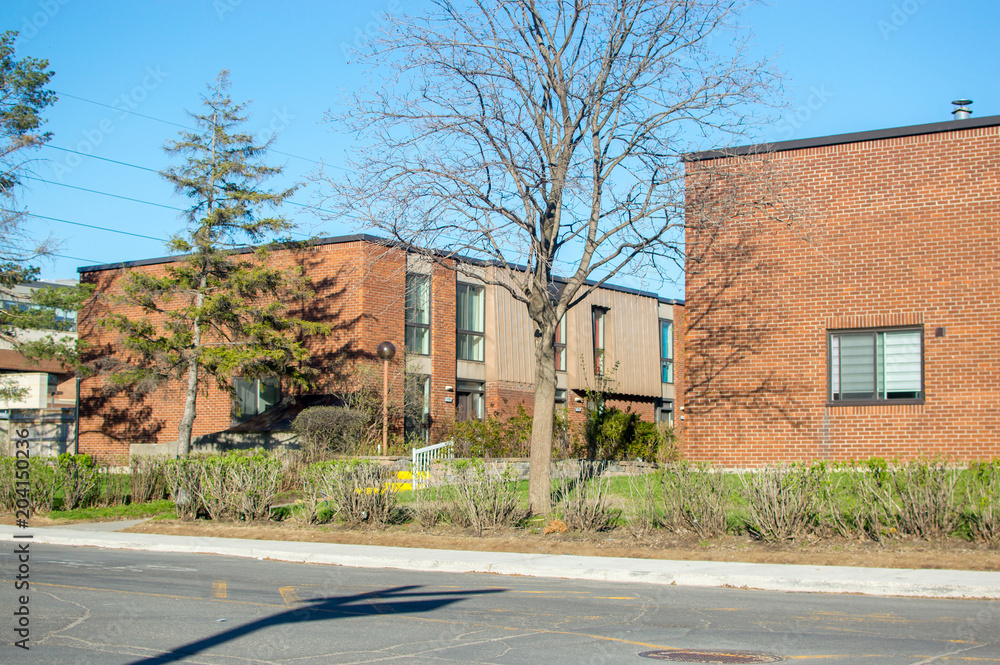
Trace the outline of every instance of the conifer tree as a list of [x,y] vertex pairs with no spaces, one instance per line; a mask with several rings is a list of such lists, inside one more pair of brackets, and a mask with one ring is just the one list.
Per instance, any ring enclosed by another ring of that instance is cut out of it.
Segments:
[[163,387],[168,380],[180,381],[184,387],[184,407],[178,430],[178,456],[189,453],[199,390],[209,381],[233,393],[233,379],[285,379],[289,384],[308,386],[314,374],[306,365],[309,354],[300,336],[324,332],[326,326],[289,316],[287,303],[309,296],[300,272],[268,266],[270,253],[281,240],[278,236],[292,227],[285,218],[269,212],[279,207],[296,189],[265,189],[264,182],[282,171],[263,162],[271,140],[261,144],[238,128],[246,122],[245,105],[234,103],[230,97],[228,72],[222,71],[204,99],[204,113],[190,113],[198,131],[182,132],[179,140],[166,144],[167,153],[184,157],[183,163],[161,174],[193,203],[186,213],[188,231],[171,239],[169,249],[184,256],[166,266],[162,274],[133,268],[121,280],[122,294],[113,298],[117,304],[140,308],[146,318],[134,318],[119,312],[104,316],[102,324],[120,333],[124,356],[108,363],[110,384],[145,392]]

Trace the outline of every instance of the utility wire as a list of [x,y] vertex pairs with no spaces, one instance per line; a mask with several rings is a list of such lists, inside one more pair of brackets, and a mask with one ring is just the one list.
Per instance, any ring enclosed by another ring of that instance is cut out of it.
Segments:
[[[111,109],[120,112],[134,115],[155,121],[174,126],[190,131],[198,131],[197,129],[178,123],[140,113],[126,109],[110,105],[62,92],[54,91],[59,96],[69,97],[77,100]],[[314,164],[327,166],[323,162],[293,154],[273,149],[270,152],[306,161]],[[332,167],[346,171],[350,171],[350,169],[330,164]]]
[[147,239],[165,242],[168,240],[164,238],[153,237],[135,233],[104,227],[93,225],[57,218],[30,213],[26,213],[27,216],[68,224],[95,229],[113,233],[132,236]]
[[168,209],[183,212],[187,211],[181,208],[133,198],[95,190],[52,181],[32,176],[22,176],[23,178],[42,182],[53,185],[64,187],[95,194],[102,195],[119,199]]
[[[161,173],[154,169],[130,163],[98,156],[47,144],[43,144],[43,147],[47,147],[62,151],[117,164],[158,174]],[[332,211],[316,207],[309,204],[305,204],[289,200],[282,202],[303,208],[310,208],[318,211],[333,214],[337,214]],[[33,178],[47,183],[71,187],[70,185],[65,185],[44,180],[37,178]],[[154,203],[146,202],[152,205],[160,205]],[[118,196],[111,194],[106,194],[110,196]],[[183,210],[176,208],[171,208],[177,210]]]
[[50,256],[88,263],[95,264],[99,263],[98,261],[91,259],[82,258],[78,257],[74,257],[58,254],[47,254]]
[[41,146],[70,153],[121,165],[154,173],[160,173],[157,170],[150,168],[107,158],[74,150],[64,148],[45,143]]

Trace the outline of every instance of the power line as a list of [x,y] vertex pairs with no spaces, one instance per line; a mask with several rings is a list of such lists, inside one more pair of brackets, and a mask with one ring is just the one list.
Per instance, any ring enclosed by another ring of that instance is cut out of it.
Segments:
[[100,262],[95,260],[77,257],[73,257],[59,254],[47,254],[50,256],[78,261],[95,264]]
[[[43,144],[43,147],[47,147],[62,151],[76,154],[82,156],[109,162],[129,167],[159,174],[160,172],[154,169],[126,162],[115,160],[73,150],[47,144]],[[301,203],[289,200],[283,201],[283,203],[304,208],[310,208],[322,212],[326,212],[332,214],[337,214],[332,211]],[[73,186],[52,182],[38,178],[33,178],[47,183],[71,187]],[[149,203],[152,205],[159,205],[161,204]],[[118,196],[111,194],[106,194],[110,196]],[[184,210],[177,208],[171,208],[177,210]]]
[[150,172],[159,173],[157,170],[150,168],[107,158],[74,150],[63,148],[46,143],[41,146],[53,149],[75,154],[82,156],[100,160]]
[[133,198],[95,190],[52,181],[32,176],[21,176],[27,179],[34,180],[53,185],[64,187],[95,194],[102,195],[119,199],[168,209],[183,212],[187,211],[181,208]]
[[68,224],[95,229],[113,233],[132,236],[147,239],[164,242],[168,239],[163,238],[153,237],[115,229],[93,225],[57,218],[30,213],[27,213],[27,216]]
[[[197,132],[197,129],[178,123],[114,106],[62,92],[54,91],[59,96],[69,97],[80,101],[115,110],[119,112],[126,113],[181,128],[188,131]],[[327,166],[323,162],[293,154],[273,149],[270,152],[306,161],[314,164]],[[350,171],[350,169],[334,165],[328,165],[346,171]]]

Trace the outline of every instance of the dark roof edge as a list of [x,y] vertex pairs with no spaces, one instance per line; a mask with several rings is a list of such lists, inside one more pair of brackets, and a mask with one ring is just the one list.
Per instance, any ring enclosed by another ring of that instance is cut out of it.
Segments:
[[[162,257],[81,267],[76,268],[78,273],[85,273],[128,268],[176,262],[189,255],[175,255]],[[337,244],[358,241],[366,241],[381,244],[386,244],[387,240],[366,234],[353,234],[351,235],[321,238],[305,242],[312,245],[318,245]],[[239,254],[252,252],[257,248],[251,247],[244,247],[234,251]]]
[[[407,244],[368,234],[352,234],[348,235],[313,239],[305,242],[311,246],[338,244],[361,241],[384,246],[399,247],[406,250]],[[176,262],[188,255],[177,255],[139,260],[82,267],[77,268],[77,273],[86,273],[146,266]],[[658,294],[628,287],[605,283],[600,286],[609,290],[633,294],[657,299],[661,302],[667,302],[671,304],[683,304],[682,302],[661,298]],[[498,265],[498,261],[489,261],[468,257],[452,256],[454,259],[475,265],[485,266]],[[254,251],[254,247],[237,248],[236,253],[249,253]],[[595,284],[596,280],[586,280],[584,284],[591,286]],[[566,282],[563,278],[555,277],[554,282]],[[444,255],[440,250],[430,250],[435,254]]]
[[1000,114],[973,119],[955,120],[928,124],[859,132],[770,143],[765,143],[722,149],[716,149],[685,154],[681,159],[686,162],[701,161],[736,156],[786,151],[904,137],[996,126],[1000,126]]

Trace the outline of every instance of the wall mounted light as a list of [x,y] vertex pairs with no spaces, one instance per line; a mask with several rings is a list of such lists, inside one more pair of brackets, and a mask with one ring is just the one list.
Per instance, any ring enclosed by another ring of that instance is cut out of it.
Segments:
[[447,392],[454,392],[454,390],[453,386],[450,385],[446,385],[444,389]]

